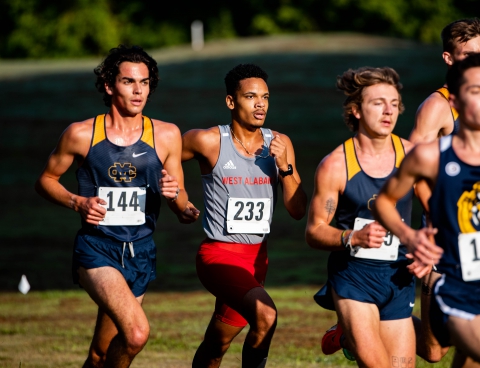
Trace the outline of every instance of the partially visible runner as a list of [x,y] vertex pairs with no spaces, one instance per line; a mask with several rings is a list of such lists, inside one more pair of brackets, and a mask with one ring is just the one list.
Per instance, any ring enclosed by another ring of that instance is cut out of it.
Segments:
[[[458,122],[455,122],[458,116],[456,110],[449,105],[449,89],[447,84],[433,92],[419,107],[416,114],[414,127],[408,140],[415,144],[417,143],[430,142],[439,137],[448,135],[458,130]],[[462,60],[472,53],[480,52],[480,18],[471,18],[458,20],[448,25],[442,30],[441,34],[443,49],[442,58],[449,69],[454,63]]]
[[[355,70],[349,70],[337,78],[337,87],[347,95],[344,105],[344,116],[346,124],[354,133],[354,137],[349,139],[322,160],[316,171],[313,197],[310,206],[306,231],[306,241],[311,247],[331,252],[328,261],[328,279],[326,284],[315,296],[316,302],[324,308],[337,311],[338,323],[329,330],[322,339],[322,351],[326,354],[332,354],[342,347],[347,358],[352,359],[352,353],[361,367],[385,367],[396,366],[415,367],[415,336],[411,315],[415,299],[415,281],[407,267],[406,249],[399,241],[374,220],[371,210],[377,195],[386,180],[396,172],[405,154],[414,145],[392,133],[399,115],[404,109],[399,92],[401,88],[398,75],[392,68],[378,68],[365,67]],[[397,207],[405,223],[410,223],[413,190],[398,201]],[[329,225],[335,217],[336,227]]]
[[305,215],[307,199],[301,185],[300,177],[296,169],[294,149],[290,139],[285,135],[263,127],[269,106],[269,91],[267,85],[267,74],[258,66],[251,64],[239,64],[224,77],[227,91],[226,104],[231,113],[231,124],[193,130],[184,133],[182,160],[198,159],[202,176],[205,210],[203,225],[207,237],[201,244],[197,254],[197,274],[204,287],[216,297],[215,311],[207,328],[204,339],[193,358],[193,367],[218,367],[231,342],[248,323],[250,327],[243,346],[242,357],[242,367],[247,368],[265,367],[269,349],[276,325],[277,315],[275,304],[263,287],[267,271],[267,241],[277,196],[277,184],[282,185],[284,205],[292,218],[299,220]]
[[[448,72],[447,81],[450,91],[450,102],[459,114],[459,130],[457,134],[443,137],[438,141],[417,145],[405,159],[397,174],[388,182],[377,199],[376,210],[378,219],[407,245],[414,255],[416,263],[422,265],[436,263],[435,246],[426,235],[426,229],[414,230],[401,221],[394,204],[419,180],[426,180],[432,194],[428,202],[431,222],[435,228],[435,242],[445,251],[437,267],[443,273],[434,285],[430,316],[430,324],[435,337],[443,348],[452,344],[464,354],[480,364],[480,259],[479,255],[480,225],[478,212],[480,203],[480,54],[475,54],[453,65]],[[453,367],[461,367],[462,362],[454,361]]]
[[[420,106],[416,115],[414,128],[411,133],[409,140],[414,144],[432,141],[442,136],[455,133],[458,129],[458,113],[449,103],[449,91],[447,83],[429,96]],[[458,20],[449,24],[442,30],[441,35],[443,46],[442,58],[449,69],[455,63],[462,60],[472,53],[480,52],[480,19],[476,18]],[[437,362],[448,352],[448,347],[442,348],[432,333],[429,320],[431,294],[433,285],[441,275],[437,269],[422,278],[421,310],[422,322],[415,318],[415,324],[417,339],[417,354],[429,362]],[[419,182],[416,187],[416,192],[424,207],[428,208],[427,201],[431,194],[425,183]],[[467,361],[463,367],[480,368],[480,365]],[[466,359],[457,352],[454,359],[458,361]],[[426,217],[422,221],[422,226],[426,226]]]
[[[104,94],[104,102],[110,111],[90,119],[72,124],[65,130],[36,183],[38,193],[53,203],[72,209],[81,215],[81,227],[75,239],[72,271],[74,282],[82,286],[98,306],[97,322],[89,353],[83,367],[128,367],[147,342],[149,334],[149,323],[141,305],[149,282],[156,278],[156,248],[152,238],[159,212],[162,195],[181,222],[192,222],[198,218],[199,212],[189,204],[184,187],[181,159],[181,135],[178,126],[143,116],[142,111],[151,93],[155,91],[159,80],[156,62],[140,46],[126,47],[122,45],[112,50],[101,64],[95,69],[97,90]],[[70,192],[60,183],[60,178],[75,161],[77,165],[78,194]]]

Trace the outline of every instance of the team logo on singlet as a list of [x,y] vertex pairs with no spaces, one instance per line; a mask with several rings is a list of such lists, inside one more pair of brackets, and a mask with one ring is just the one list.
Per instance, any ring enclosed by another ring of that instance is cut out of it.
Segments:
[[469,233],[478,231],[480,228],[480,182],[478,182],[473,185],[473,190],[469,191],[465,191],[461,196],[457,203],[458,209],[458,222],[461,233]]
[[369,210],[372,210],[372,207],[373,203],[376,199],[378,195],[376,194],[375,193],[372,197],[372,198],[369,199],[367,203],[367,206]]
[[223,169],[236,169],[236,167],[232,161],[233,160],[229,160],[223,167]]
[[460,173],[461,169],[459,164],[457,162],[453,162],[453,161],[446,164],[445,169],[446,174],[452,177],[456,176]]
[[113,166],[109,167],[108,174],[115,182],[131,182],[136,176],[136,167],[129,163],[125,163],[121,164],[116,161]]
[[[378,196],[378,194],[374,194],[372,197],[372,198],[369,199],[367,203],[367,208],[371,211],[372,209],[372,205],[373,207],[374,202]],[[396,203],[395,206],[396,208]]]

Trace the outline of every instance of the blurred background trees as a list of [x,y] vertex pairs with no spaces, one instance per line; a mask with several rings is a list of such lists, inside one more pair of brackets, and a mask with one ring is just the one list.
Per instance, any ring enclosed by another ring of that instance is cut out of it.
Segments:
[[190,23],[198,18],[204,22],[206,40],[286,33],[343,31],[358,32],[412,39],[428,43],[438,43],[440,30],[451,21],[464,17],[471,17],[480,15],[480,2],[476,0],[253,0],[231,1],[211,0],[207,2],[196,1],[122,0],[0,0],[0,58],[59,58],[101,55],[120,43],[141,45],[145,48],[156,48],[190,42]]

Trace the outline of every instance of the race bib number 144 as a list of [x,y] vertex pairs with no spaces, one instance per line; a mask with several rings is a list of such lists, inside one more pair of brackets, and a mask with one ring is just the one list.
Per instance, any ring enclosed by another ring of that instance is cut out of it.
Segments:
[[104,220],[99,223],[99,225],[108,226],[133,226],[145,224],[145,212],[146,188],[138,187],[100,187],[97,195],[108,203],[102,206],[107,210]]

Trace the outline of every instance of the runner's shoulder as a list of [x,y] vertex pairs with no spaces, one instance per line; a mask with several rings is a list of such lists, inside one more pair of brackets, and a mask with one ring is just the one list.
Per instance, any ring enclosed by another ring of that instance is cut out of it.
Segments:
[[206,146],[211,145],[218,145],[220,141],[220,130],[218,126],[214,126],[206,129],[193,129],[186,132],[183,136],[184,142],[191,144]]
[[90,118],[83,121],[75,122],[71,123],[65,130],[62,135],[62,140],[65,140],[71,143],[77,143],[84,142],[89,144],[92,138],[93,132],[93,124],[96,118]]
[[344,180],[346,169],[344,148],[342,143],[342,145],[340,145],[329,154],[323,158],[317,167],[317,176],[322,176],[328,177],[333,180],[338,179],[342,181]]
[[154,130],[156,138],[159,136],[163,138],[164,139],[178,139],[181,135],[180,129],[179,128],[176,124],[159,120],[157,119],[151,119],[152,122],[154,126]]
[[414,144],[406,139],[400,137],[402,143],[405,150],[405,153],[407,153],[411,151],[415,145],[416,144]]
[[417,110],[416,114],[417,118],[421,116],[429,116],[436,117],[445,115],[449,116],[448,114],[451,110],[449,102],[443,95],[437,92],[434,92],[424,100]]
[[420,143],[415,145],[411,150],[409,154],[415,161],[419,165],[423,167],[427,167],[431,165],[437,166],[440,154],[439,143],[438,139],[431,142]]

